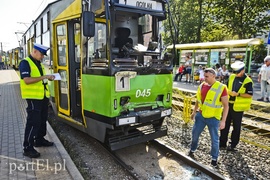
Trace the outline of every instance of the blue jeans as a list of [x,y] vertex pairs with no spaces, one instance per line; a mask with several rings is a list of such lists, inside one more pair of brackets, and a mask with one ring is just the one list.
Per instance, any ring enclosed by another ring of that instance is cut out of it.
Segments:
[[200,112],[197,112],[195,116],[195,122],[192,130],[192,134],[191,151],[193,152],[197,149],[198,145],[199,137],[206,125],[207,125],[211,138],[211,152],[212,160],[217,160],[219,153],[219,137],[218,133],[219,129],[219,125],[220,121],[217,119],[213,117],[214,118],[204,118]]

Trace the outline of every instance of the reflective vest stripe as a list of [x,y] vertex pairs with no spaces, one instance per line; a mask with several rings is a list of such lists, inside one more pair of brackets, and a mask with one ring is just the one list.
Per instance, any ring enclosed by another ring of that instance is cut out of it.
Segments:
[[222,85],[221,83],[217,89],[216,89],[212,87],[211,88],[212,91],[216,92],[212,102],[212,104],[208,103],[209,102],[204,102],[205,105],[213,108],[220,108],[223,106],[221,105],[216,105],[215,102],[216,102],[218,97],[220,96],[218,95],[222,93],[222,91],[221,91],[223,86]]

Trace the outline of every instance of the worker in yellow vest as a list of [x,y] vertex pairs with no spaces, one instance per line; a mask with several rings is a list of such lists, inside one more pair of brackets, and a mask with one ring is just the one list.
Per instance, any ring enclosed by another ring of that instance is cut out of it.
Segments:
[[[220,141],[220,150],[236,151],[235,147],[236,147],[239,142],[242,122],[243,112],[250,109],[253,93],[253,82],[251,78],[245,74],[245,64],[241,61],[236,61],[232,64],[231,65],[231,69],[232,67],[234,73],[229,76],[229,79],[227,83],[228,88],[229,100],[229,110],[228,115],[226,119],[226,124],[225,129],[221,130]],[[227,145],[229,129],[230,129],[231,123],[233,124],[233,130],[231,136],[231,141],[227,147]]]
[[219,154],[219,136],[218,132],[225,127],[225,123],[228,111],[228,96],[226,86],[218,81],[216,81],[217,72],[212,68],[205,68],[204,71],[204,75],[205,81],[199,85],[196,95],[197,99],[196,101],[193,112],[191,115],[191,119],[195,118],[195,122],[192,131],[192,140],[190,150],[188,155],[195,158],[194,153],[198,146],[199,141],[199,137],[206,125],[208,127],[209,133],[211,137],[211,151],[210,153],[212,157],[211,164],[215,169],[218,165],[217,162]]
[[25,128],[24,141],[23,145],[24,149],[23,155],[32,158],[36,158],[40,156],[40,153],[35,150],[34,146],[38,147],[43,146],[53,146],[53,142],[50,142],[43,137],[46,135],[46,123],[48,115],[48,111],[49,97],[50,95],[47,83],[47,80],[54,80],[54,76],[45,74],[44,66],[42,65],[41,61],[44,57],[49,49],[49,47],[34,43],[33,49],[30,55],[20,62],[19,67],[21,79],[20,80],[20,85],[22,98],[26,100],[28,105],[26,109],[27,113],[27,119]]

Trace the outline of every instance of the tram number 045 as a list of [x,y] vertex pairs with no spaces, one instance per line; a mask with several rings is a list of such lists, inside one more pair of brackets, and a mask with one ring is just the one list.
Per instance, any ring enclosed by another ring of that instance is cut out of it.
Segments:
[[141,90],[139,88],[136,92],[136,98],[143,97],[149,97],[151,94],[151,89],[145,89]]

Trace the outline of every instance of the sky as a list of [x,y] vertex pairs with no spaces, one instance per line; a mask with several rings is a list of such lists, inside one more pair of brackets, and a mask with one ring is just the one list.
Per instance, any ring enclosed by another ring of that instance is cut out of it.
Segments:
[[[44,9],[47,5],[56,0],[1,0],[0,7],[0,41],[2,44],[2,50],[5,51],[10,50],[14,48],[19,46],[19,42],[17,42],[21,40],[22,35],[28,28],[31,24],[31,22],[37,18],[38,16]],[[17,32],[17,35],[14,33]],[[1,51],[1,47],[0,45],[0,49]]]

